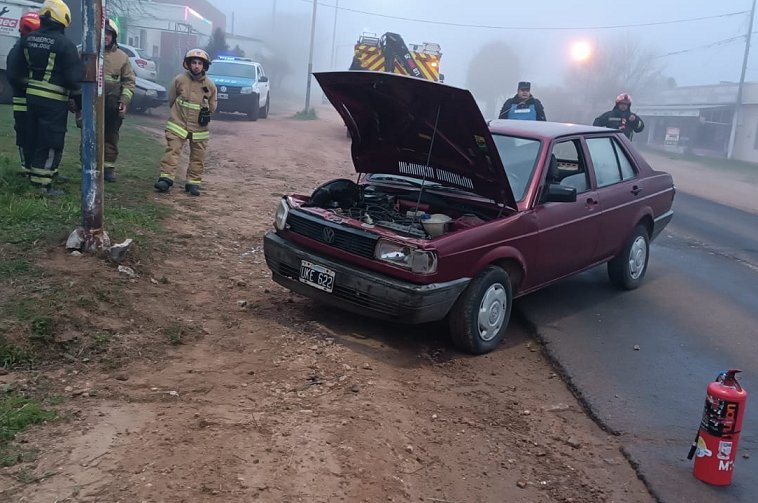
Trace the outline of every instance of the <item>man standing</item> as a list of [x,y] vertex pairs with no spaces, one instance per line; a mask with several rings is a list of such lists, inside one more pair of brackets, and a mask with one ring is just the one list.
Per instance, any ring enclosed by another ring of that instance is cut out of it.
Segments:
[[631,140],[635,132],[639,133],[644,130],[644,124],[641,118],[635,114],[631,112],[630,108],[632,103],[631,96],[627,93],[621,93],[616,98],[614,108],[598,117],[593,121],[593,126],[606,127],[620,130]]
[[118,34],[118,27],[111,19],[107,19],[105,27],[105,56],[104,65],[105,97],[105,126],[104,131],[105,149],[104,180],[110,182],[116,182],[115,164],[118,156],[119,131],[131,100],[134,93],[136,78],[128,57],[125,52],[119,49],[117,42]]
[[543,106],[540,101],[532,96],[531,91],[531,82],[523,81],[518,84],[517,94],[505,102],[499,114],[499,119],[533,120],[546,121],[546,118]]
[[160,164],[160,176],[154,186],[157,191],[164,193],[169,191],[174,182],[176,169],[184,143],[189,139],[190,147],[189,167],[187,171],[185,189],[191,196],[199,196],[209,136],[208,126],[211,115],[217,108],[217,92],[215,84],[205,75],[210,65],[210,56],[203,49],[192,49],[186,53],[182,66],[188,71],[177,76],[169,89],[170,118],[166,126],[167,147]]
[[71,14],[67,5],[61,0],[45,0],[39,11],[41,28],[20,40],[20,50],[14,52],[8,66],[9,80],[17,85],[26,79],[28,141],[31,158],[30,180],[33,185],[41,188],[45,195],[59,195],[63,192],[52,188],[52,181],[57,174],[63,151],[69,109],[68,102],[71,96],[77,109],[81,109],[81,94],[80,81],[82,73],[82,66],[75,44],[65,36],[64,31],[71,23]]
[[[19,150],[20,164],[19,175],[28,177],[30,173],[31,160],[31,156],[28,150],[28,139],[26,119],[27,106],[26,93],[27,78],[20,82],[11,82],[13,94],[12,105],[14,117],[14,127],[16,134],[16,144]],[[7,62],[11,62],[15,56],[14,53],[20,51],[21,39],[40,27],[40,19],[37,12],[27,12],[20,17],[19,24],[19,33],[21,38],[18,40],[10,51],[7,58]]]

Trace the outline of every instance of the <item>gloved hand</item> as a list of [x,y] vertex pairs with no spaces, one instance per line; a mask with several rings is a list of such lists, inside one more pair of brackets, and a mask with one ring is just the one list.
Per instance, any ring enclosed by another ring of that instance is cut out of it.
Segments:
[[211,116],[210,111],[208,107],[202,107],[199,112],[198,121],[199,125],[204,126],[208,125],[211,120]]

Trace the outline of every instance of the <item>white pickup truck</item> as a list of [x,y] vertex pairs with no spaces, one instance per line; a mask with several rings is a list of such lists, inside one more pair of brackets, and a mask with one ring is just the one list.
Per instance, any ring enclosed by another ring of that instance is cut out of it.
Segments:
[[18,26],[20,17],[25,13],[32,10],[39,10],[42,3],[28,0],[0,0],[0,103],[11,103],[12,93],[6,75],[8,53],[19,38]]

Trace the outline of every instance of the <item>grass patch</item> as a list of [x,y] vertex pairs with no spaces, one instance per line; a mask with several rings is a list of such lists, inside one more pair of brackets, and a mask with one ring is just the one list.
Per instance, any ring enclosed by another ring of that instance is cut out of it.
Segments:
[[184,327],[178,323],[172,323],[171,325],[163,329],[163,333],[167,340],[171,345],[180,345],[184,343],[184,339],[185,331]]
[[5,368],[10,368],[25,365],[29,365],[33,364],[35,360],[33,354],[27,350],[6,339],[3,335],[0,335],[0,367]]
[[27,453],[14,445],[12,441],[18,433],[33,425],[53,420],[57,417],[54,412],[46,410],[41,402],[10,392],[0,397],[0,466],[4,467],[11,466],[26,459]]
[[307,110],[303,110],[299,111],[292,116],[293,119],[298,120],[317,120],[318,118],[316,111],[312,108]]

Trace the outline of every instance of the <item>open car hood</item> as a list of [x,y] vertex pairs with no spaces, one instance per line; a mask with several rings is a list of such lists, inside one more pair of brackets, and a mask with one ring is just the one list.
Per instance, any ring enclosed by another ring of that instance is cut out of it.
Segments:
[[342,117],[352,136],[352,156],[355,169],[360,173],[379,173],[411,176],[470,191],[513,208],[517,206],[502,163],[488,127],[473,97],[469,91],[425,80],[389,73],[365,71],[327,72],[314,74],[327,97]]

